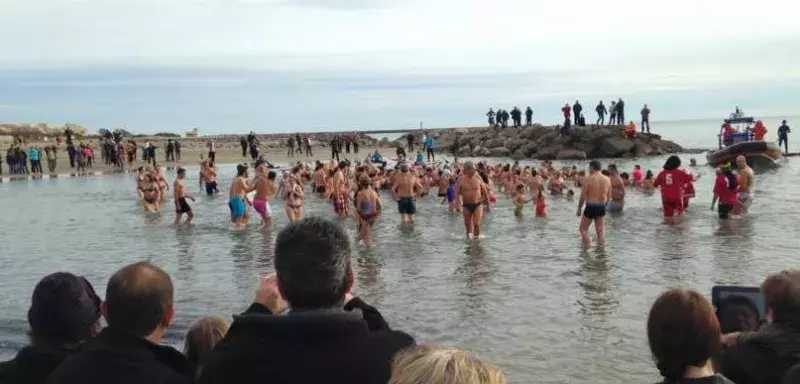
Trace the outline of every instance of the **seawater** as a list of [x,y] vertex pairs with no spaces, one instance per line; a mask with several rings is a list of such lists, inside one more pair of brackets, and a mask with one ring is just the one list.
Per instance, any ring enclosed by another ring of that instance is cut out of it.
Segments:
[[[800,205],[798,163],[792,160],[780,170],[758,175],[757,193],[749,216],[723,227],[710,207],[714,170],[701,166],[691,171],[702,176],[684,224],[673,226],[663,224],[659,197],[629,191],[624,215],[607,219],[607,246],[582,248],[577,233],[576,202],[551,197],[548,218],[534,218],[532,205],[520,220],[512,215],[512,203],[504,196],[484,222],[485,239],[465,241],[461,215],[450,214],[435,196],[420,199],[414,228],[403,227],[391,201],[375,227],[375,248],[354,244],[354,262],[357,273],[356,293],[381,310],[393,327],[407,331],[419,341],[470,349],[504,369],[514,383],[607,383],[655,381],[657,374],[648,351],[645,329],[647,310],[657,295],[668,287],[685,286],[707,293],[714,284],[759,284],[767,274],[797,265],[794,253],[800,246],[800,237],[794,236]],[[107,280],[118,267],[147,258],[171,273],[175,286],[177,316],[165,343],[181,347],[183,333],[192,321],[204,315],[228,316],[243,311],[252,300],[260,277],[272,272],[274,238],[286,222],[280,199],[272,202],[276,228],[262,233],[255,218],[244,232],[230,228],[226,191],[235,169],[229,166],[221,167],[221,195],[210,198],[200,194],[196,168],[189,168],[187,185],[197,196],[195,226],[174,228],[171,204],[165,205],[161,214],[143,214],[137,202],[133,175],[8,182],[0,185],[0,263],[0,355],[7,359],[26,343],[26,315],[34,285],[45,274],[63,270],[86,276],[103,297]],[[312,194],[306,204],[308,214],[335,219],[330,202]],[[636,163],[658,172],[665,157],[616,161],[621,171],[630,171]],[[342,223],[356,242],[357,236],[352,219]],[[585,162],[561,162],[558,166],[576,164],[585,169]]]

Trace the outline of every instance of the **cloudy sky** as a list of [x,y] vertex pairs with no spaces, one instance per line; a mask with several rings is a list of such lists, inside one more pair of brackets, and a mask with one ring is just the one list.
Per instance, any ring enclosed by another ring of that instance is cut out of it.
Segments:
[[800,24],[797,19],[800,4],[787,0],[740,1],[736,0],[572,0],[568,2],[525,0],[0,0],[0,122],[74,121],[92,128],[123,126],[139,132],[182,131],[197,125],[203,132],[280,131],[417,127],[421,121],[427,126],[462,126],[482,124],[488,107],[533,106],[536,120],[546,123],[558,122],[560,105],[580,99],[591,110],[599,99],[626,98],[630,117],[645,103],[651,104],[654,120],[721,117],[737,104],[758,115],[800,115]]

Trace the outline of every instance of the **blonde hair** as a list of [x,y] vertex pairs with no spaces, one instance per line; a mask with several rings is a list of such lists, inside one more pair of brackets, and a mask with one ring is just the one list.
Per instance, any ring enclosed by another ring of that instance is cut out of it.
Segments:
[[199,377],[202,368],[216,344],[223,339],[228,330],[229,326],[227,321],[218,317],[204,317],[194,322],[186,333],[184,351],[190,371],[194,373],[195,377]]
[[426,346],[417,346],[402,352],[395,357],[392,368],[392,373],[389,384],[506,384],[506,378],[499,369],[473,356],[467,351]]

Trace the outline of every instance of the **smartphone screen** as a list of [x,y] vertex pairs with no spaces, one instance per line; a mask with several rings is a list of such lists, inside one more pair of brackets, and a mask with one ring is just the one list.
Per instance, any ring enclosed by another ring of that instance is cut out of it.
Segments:
[[721,325],[723,333],[732,331],[747,330],[757,324],[762,324],[765,320],[766,312],[763,297],[758,287],[742,286],[714,286],[712,289],[712,302],[717,310],[717,316]]

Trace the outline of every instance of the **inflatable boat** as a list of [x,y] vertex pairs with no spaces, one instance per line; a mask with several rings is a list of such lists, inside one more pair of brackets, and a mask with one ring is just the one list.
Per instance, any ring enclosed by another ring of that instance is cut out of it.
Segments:
[[707,158],[708,165],[715,167],[733,161],[739,156],[744,156],[750,166],[756,170],[774,169],[782,165],[785,160],[780,149],[775,143],[763,141],[755,141],[753,135],[753,124],[757,121],[751,117],[745,117],[737,108],[737,112],[724,121],[720,129],[719,140],[719,149],[708,153]]

